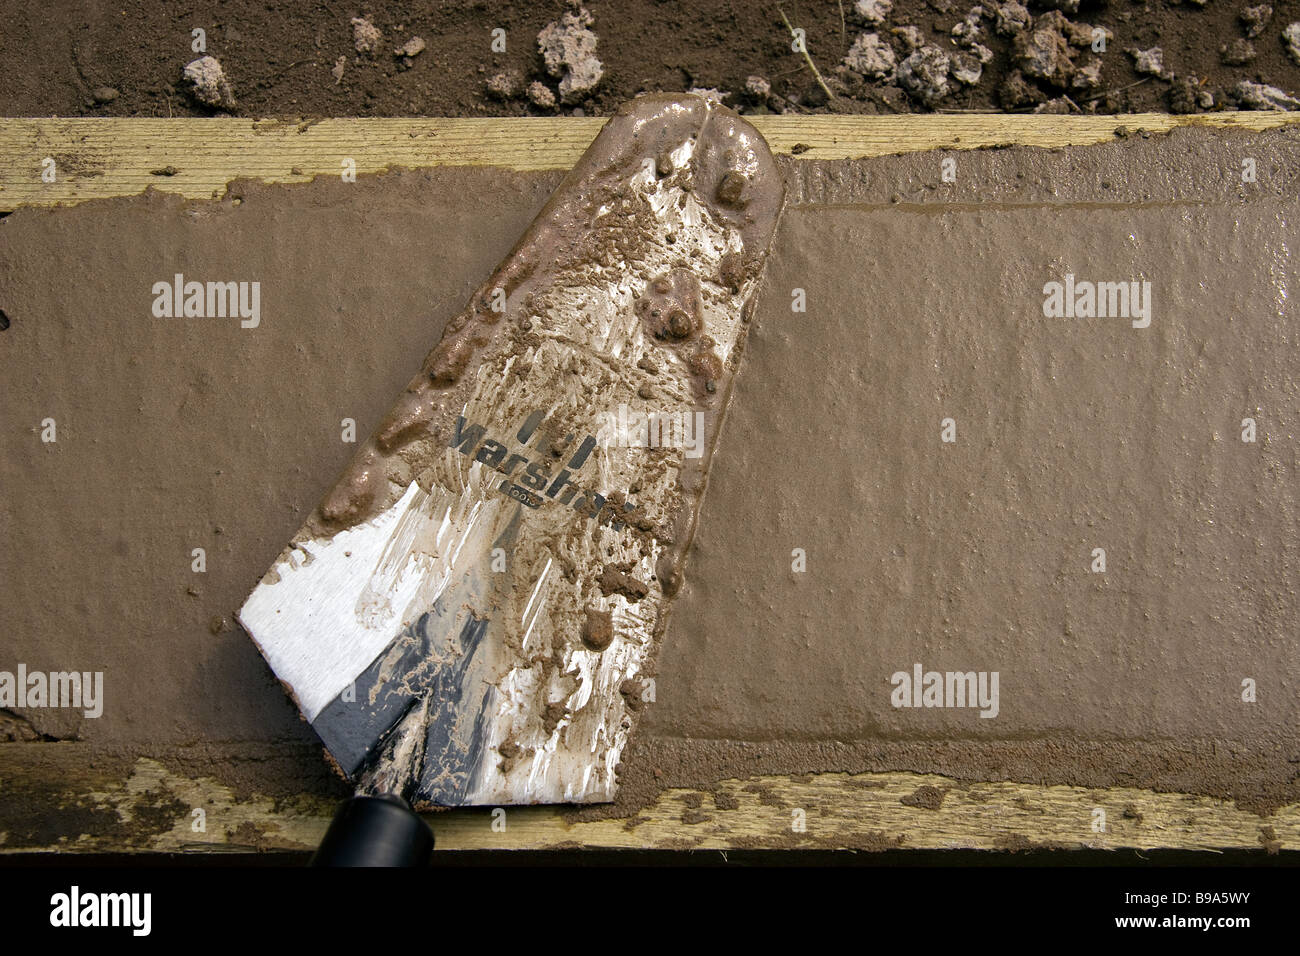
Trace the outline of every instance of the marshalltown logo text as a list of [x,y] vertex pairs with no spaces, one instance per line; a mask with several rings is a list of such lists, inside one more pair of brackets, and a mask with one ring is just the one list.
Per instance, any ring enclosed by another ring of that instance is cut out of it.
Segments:
[[554,459],[564,460],[562,456],[576,436],[570,433],[562,446],[555,443],[553,436],[540,428],[545,416],[543,412],[533,411],[516,434],[518,445],[504,443],[487,436],[485,426],[467,422],[463,415],[457,418],[449,445],[468,457],[505,476],[497,490],[529,508],[537,509],[549,500],[568,507],[587,518],[610,524],[613,531],[621,531],[627,523],[618,519],[638,506],[624,498],[619,509],[605,495],[579,484],[577,478],[598,444],[594,436],[586,435],[558,472],[552,472]]

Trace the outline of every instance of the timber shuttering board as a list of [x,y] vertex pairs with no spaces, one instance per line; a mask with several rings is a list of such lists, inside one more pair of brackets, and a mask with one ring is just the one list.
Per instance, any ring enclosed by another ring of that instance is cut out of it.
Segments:
[[[436,119],[53,119],[0,119],[0,212],[24,205],[49,205],[137,194],[149,187],[195,199],[213,198],[237,177],[274,182],[305,182],[317,176],[339,176],[345,159],[353,161],[357,175],[398,167],[414,168],[443,165],[485,165],[527,170],[567,169],[574,164],[604,123],[598,118]],[[1118,127],[1157,133],[1188,126],[1260,130],[1295,123],[1300,115],[1271,112],[1223,112],[1182,117],[1160,114],[1110,116],[944,115],[860,117],[751,117],[775,153],[811,160],[850,159],[938,149],[972,149],[1019,145],[1053,148],[1111,141]],[[43,160],[54,159],[55,181],[42,181]]]

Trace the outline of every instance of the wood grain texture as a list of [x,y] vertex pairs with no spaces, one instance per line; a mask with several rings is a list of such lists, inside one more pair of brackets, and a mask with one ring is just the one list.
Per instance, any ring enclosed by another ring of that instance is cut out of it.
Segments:
[[[196,199],[222,195],[228,183],[239,177],[274,182],[305,182],[319,175],[338,176],[345,158],[353,160],[358,175],[391,168],[448,165],[493,165],[525,170],[564,169],[573,165],[605,122],[601,118],[425,119],[51,119],[0,119],[0,212],[26,205],[49,205],[136,194],[150,187]],[[858,158],[932,149],[975,149],[1012,144],[1055,148],[1113,140],[1117,126],[1160,133],[1181,126],[1207,126],[1259,130],[1300,122],[1300,114],[1273,112],[1224,112],[1186,116],[1137,114],[1120,117],[1035,115],[819,116],[761,116],[752,118],[775,152],[810,159]],[[56,178],[51,184],[41,180],[42,160],[54,158]]]
[[[1034,846],[1270,850],[1300,847],[1300,804],[1289,805],[1264,818],[1206,797],[1121,788],[1103,790],[1010,783],[963,784],[940,777],[904,773],[828,774],[806,777],[766,777],[721,781],[712,792],[665,790],[655,804],[631,818],[575,822],[565,810],[542,807],[505,809],[505,829],[494,828],[492,810],[456,810],[432,816],[441,850],[584,847],[888,849],[892,847],[1018,849]],[[483,119],[197,120],[0,119],[0,211],[136,194],[150,187],[198,199],[218,195],[237,177],[292,183],[340,173],[342,159],[352,158],[359,175],[398,166],[491,165],[527,169],[563,169],[575,163],[604,121],[594,119]],[[333,800],[318,795],[278,796],[238,791],[222,782],[181,772],[184,761],[106,759],[81,742],[0,742],[0,852],[217,852],[315,849],[333,811]],[[962,115],[870,117],[756,117],[774,151],[814,159],[866,157],[911,151],[1024,145],[1052,148],[1109,141],[1119,125],[1158,132],[1191,125],[1259,130],[1300,122],[1297,113],[1219,113],[1185,117],[1152,114],[1117,117]],[[239,745],[215,742],[204,748],[204,760],[220,749],[237,763]],[[55,158],[57,181],[41,182],[41,160]],[[1094,810],[1106,811],[1106,832],[1093,831]],[[804,810],[806,830],[793,829],[795,810]],[[195,830],[194,809],[204,810],[204,831]]]
[[[769,776],[721,781],[711,792],[666,789],[655,804],[631,818],[577,822],[560,809],[544,807],[454,810],[430,815],[440,850],[535,849],[580,847],[694,849],[1027,849],[1040,846],[1116,850],[1128,848],[1254,849],[1266,851],[1300,846],[1300,806],[1291,804],[1266,819],[1211,798],[1124,788],[1104,790],[1009,783],[960,784],[942,777],[907,773],[827,774],[804,777]],[[6,797],[0,820],[0,854],[31,852],[261,852],[314,850],[335,808],[332,800],[309,794],[288,798],[237,791],[218,781],[177,771],[182,762],[141,757],[126,765],[98,758],[85,743],[0,743],[0,790]],[[1094,811],[1105,810],[1105,832],[1093,832]],[[795,810],[803,810],[805,830],[795,831]],[[196,809],[203,810],[203,831],[195,830]]]

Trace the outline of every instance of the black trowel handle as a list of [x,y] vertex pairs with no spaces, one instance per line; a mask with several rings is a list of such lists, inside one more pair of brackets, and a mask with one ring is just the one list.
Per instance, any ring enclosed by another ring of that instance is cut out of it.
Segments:
[[433,832],[404,800],[397,796],[383,795],[379,796],[356,796],[341,804],[310,864],[314,867],[419,867],[428,865],[434,845]]

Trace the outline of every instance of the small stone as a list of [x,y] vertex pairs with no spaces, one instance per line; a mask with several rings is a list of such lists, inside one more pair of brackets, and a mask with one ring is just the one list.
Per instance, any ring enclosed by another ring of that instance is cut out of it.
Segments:
[[717,194],[718,201],[729,207],[737,207],[745,205],[744,192],[748,182],[744,174],[733,170],[726,173],[723,177],[718,187]]
[[95,103],[100,104],[104,104],[114,101],[119,95],[119,91],[115,88],[104,86],[96,88],[92,93],[92,97]]
[[556,105],[556,98],[553,92],[539,81],[533,81],[528,88],[527,93],[529,101],[535,106],[542,109],[554,109]]
[[1240,12],[1239,17],[1244,27],[1247,38],[1254,38],[1260,35],[1266,27],[1274,12],[1272,7],[1266,4],[1262,4],[1257,6],[1247,7]]
[[856,39],[844,59],[844,63],[850,70],[870,78],[879,79],[892,77],[896,66],[896,57],[892,47],[876,33],[863,33]]
[[729,91],[724,91],[713,87],[708,88],[695,86],[690,88],[687,92],[692,95],[699,96],[707,100],[712,105],[720,106],[725,104],[725,100],[733,94]]
[[1030,14],[1026,7],[1015,0],[998,5],[995,9],[995,22],[994,29],[1000,36],[1014,36],[1027,28],[1030,22]]
[[1070,47],[1062,31],[1067,21],[1059,12],[1053,11],[1036,19],[1032,29],[1021,33],[1015,38],[1014,47],[1017,62],[1024,75],[1044,80],[1056,87],[1063,88],[1068,86],[1075,70]]
[[1220,56],[1223,63],[1230,66],[1241,66],[1252,62],[1256,56],[1256,51],[1253,45],[1249,41],[1242,38],[1236,38],[1228,44],[1220,47]]
[[931,106],[940,100],[948,91],[948,78],[950,59],[940,48],[932,45],[925,45],[911,54],[899,65],[897,73],[899,84],[924,105]]
[[426,48],[426,43],[420,36],[414,36],[401,47],[394,51],[394,56],[401,56],[409,58],[415,57]]
[[746,80],[746,90],[748,94],[761,102],[766,100],[771,94],[771,82],[761,75],[749,75]]
[[1067,40],[1072,46],[1082,48],[1089,47],[1100,38],[1108,45],[1114,38],[1113,32],[1106,27],[1095,27],[1087,23],[1066,21],[1066,34]]
[[884,22],[892,10],[893,0],[855,0],[854,11],[861,20],[872,25],[878,25]]
[[347,65],[347,57],[341,54],[336,60],[334,65],[331,70],[331,74],[335,79],[335,85],[341,84]]
[[1170,111],[1175,114],[1188,114],[1195,113],[1198,107],[1197,94],[1199,85],[1196,76],[1180,76],[1173,81],[1169,92]]
[[1300,65],[1300,21],[1292,23],[1285,28],[1282,33],[1282,37],[1286,47],[1288,55],[1298,65]]
[[1101,72],[1102,64],[1101,60],[1093,58],[1086,64],[1078,68],[1072,80],[1072,88],[1079,90],[1090,91],[1101,87]]
[[1293,111],[1300,107],[1300,101],[1274,86],[1243,80],[1236,85],[1235,93],[1240,104],[1250,109],[1261,110],[1278,110]]
[[969,86],[974,86],[980,81],[983,67],[979,59],[969,53],[957,52],[951,56],[950,69],[952,77],[960,83]]
[[905,25],[891,30],[892,35],[898,37],[905,50],[909,54],[919,49],[924,43],[923,36],[917,27],[910,25]]
[[486,85],[487,91],[492,95],[500,99],[508,99],[515,95],[522,81],[520,75],[514,71],[506,71],[495,74],[487,80]]
[[1038,114],[1053,114],[1064,115],[1072,112],[1072,107],[1069,101],[1063,97],[1059,97],[1047,101],[1034,108],[1033,113]]
[[1138,74],[1154,76],[1165,79],[1171,78],[1173,74],[1166,71],[1163,62],[1163,50],[1158,46],[1145,50],[1130,48],[1126,51],[1134,61],[1134,69]]
[[559,79],[559,92],[562,103],[572,103],[584,98],[598,85],[603,75],[603,65],[596,55],[597,35],[588,28],[593,24],[593,17],[585,8],[579,7],[576,12],[568,11],[559,20],[546,25],[538,35],[538,46],[549,74]]
[[608,610],[601,611],[597,608],[587,607],[581,633],[581,638],[584,644],[592,650],[601,651],[608,647],[612,642],[615,635],[612,623],[612,612]]
[[984,34],[981,19],[984,13],[983,7],[977,5],[971,9],[965,18],[952,27],[950,34],[961,46],[968,46],[976,42]]
[[980,43],[974,43],[969,46],[969,51],[982,65],[986,65],[992,61],[994,57],[994,53],[992,49]]
[[350,22],[353,28],[354,48],[358,54],[369,54],[378,51],[382,38],[382,34],[368,18],[352,18]]
[[215,108],[232,109],[235,105],[233,92],[220,64],[215,58],[209,55],[191,62],[184,67],[183,78],[189,85],[190,91],[194,98],[204,105]]

